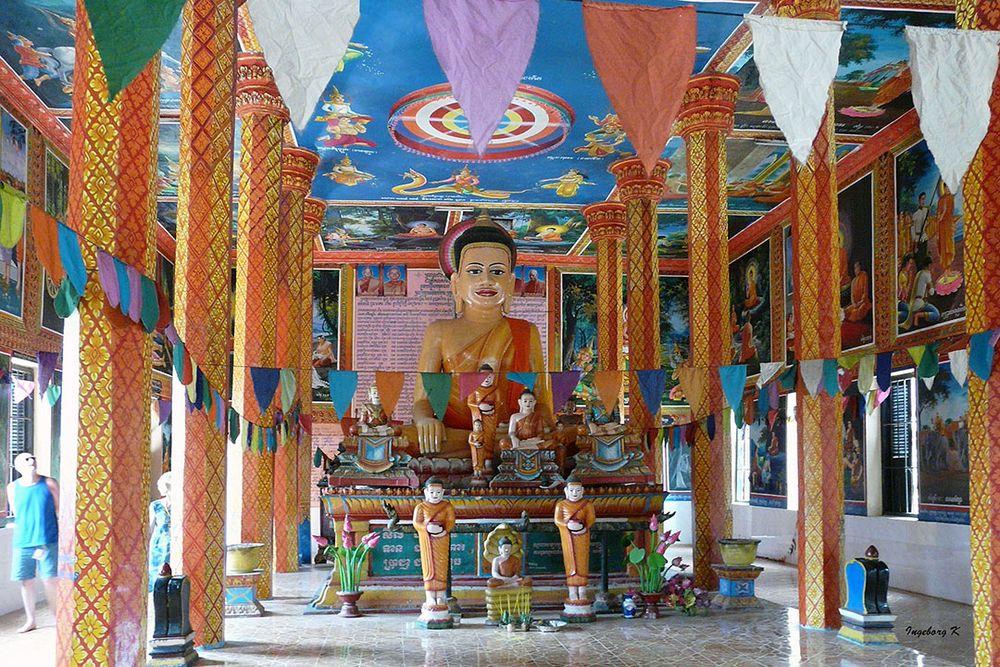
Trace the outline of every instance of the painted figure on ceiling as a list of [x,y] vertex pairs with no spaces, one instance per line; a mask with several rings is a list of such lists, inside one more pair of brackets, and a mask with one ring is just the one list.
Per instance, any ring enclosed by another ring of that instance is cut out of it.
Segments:
[[392,187],[391,191],[395,194],[410,196],[424,196],[434,194],[455,194],[478,197],[489,199],[508,199],[513,195],[527,190],[513,191],[483,189],[479,187],[479,176],[466,165],[459,171],[454,173],[448,178],[431,182],[421,173],[413,169],[409,169],[402,175],[409,181]]
[[571,198],[577,196],[580,186],[585,185],[593,185],[595,184],[586,180],[587,176],[575,168],[571,168],[559,177],[542,179],[538,183],[542,189],[554,189],[557,196],[565,198]]
[[8,31],[7,36],[19,58],[22,79],[34,83],[36,87],[49,80],[58,80],[62,86],[63,92],[72,94],[72,82],[75,63],[75,48],[71,46],[63,46],[51,48],[45,47],[35,47],[32,41],[26,37]]
[[609,112],[602,119],[592,115],[588,118],[598,127],[585,133],[584,137],[586,145],[573,148],[575,153],[582,153],[592,157],[604,157],[613,155],[619,152],[616,147],[623,143],[626,137],[617,115]]
[[342,148],[353,146],[376,147],[375,142],[359,137],[367,131],[367,125],[374,119],[370,116],[358,114],[352,110],[349,103],[335,87],[329,98],[322,106],[324,114],[316,116],[314,120],[326,123],[326,133],[318,137],[317,144],[319,148]]
[[360,170],[355,166],[347,155],[344,155],[343,159],[333,167],[325,175],[335,182],[339,184],[351,187],[374,179],[374,175]]

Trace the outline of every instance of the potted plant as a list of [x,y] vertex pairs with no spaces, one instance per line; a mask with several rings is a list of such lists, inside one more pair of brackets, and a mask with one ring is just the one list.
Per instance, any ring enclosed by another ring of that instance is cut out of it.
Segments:
[[678,573],[667,581],[664,588],[664,597],[669,606],[690,616],[707,614],[711,603],[708,592],[700,588],[694,587],[691,578]]
[[[655,619],[660,618],[658,604],[662,597],[666,573],[675,567],[682,569],[686,568],[679,556],[668,563],[664,555],[668,547],[679,540],[680,532],[665,531],[660,537],[656,547],[649,550],[635,545],[630,536],[629,541],[632,547],[628,553],[627,560],[637,570],[640,585],[639,592],[645,604],[644,618]],[[659,525],[657,517],[653,515],[650,520],[650,529],[655,537],[658,533]]]
[[357,602],[362,593],[359,589],[359,581],[368,554],[377,544],[381,537],[380,533],[371,532],[362,537],[360,545],[355,544],[351,521],[348,514],[343,521],[340,545],[328,545],[324,550],[326,557],[334,563],[334,573],[338,577],[339,587],[336,593],[342,604],[339,616],[346,618],[355,618],[361,616],[357,606]]
[[512,622],[512,617],[510,612],[506,610],[501,612],[498,627],[507,631],[508,632],[513,632],[514,628],[514,624]]

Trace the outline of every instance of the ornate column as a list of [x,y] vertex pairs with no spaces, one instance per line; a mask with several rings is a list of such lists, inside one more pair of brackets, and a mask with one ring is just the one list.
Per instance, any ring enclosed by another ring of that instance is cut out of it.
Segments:
[[[254,393],[250,367],[276,368],[278,237],[282,170],[281,165],[283,124],[290,118],[275,85],[271,71],[261,54],[240,53],[237,60],[236,112],[242,120],[241,134],[240,181],[236,256],[237,278],[234,309],[235,315],[233,393],[233,406],[248,422],[265,427],[274,425],[275,403],[265,412],[261,412]],[[272,520],[274,455],[265,448],[263,452],[247,449],[243,453],[243,497],[241,537],[244,542],[256,542],[265,544],[261,567],[265,571],[259,581],[258,596],[264,599],[272,597],[273,532]]]
[[[235,7],[232,0],[193,0],[186,5],[183,14],[179,168],[174,324],[188,354],[222,396],[228,396],[230,327],[230,255],[232,219],[232,175],[236,41]],[[175,494],[171,563],[174,573],[186,575],[191,583],[189,612],[197,646],[218,647],[224,643],[224,618],[226,438],[202,410],[187,411],[184,391],[174,391],[174,444],[172,460]]]
[[[693,367],[708,369],[708,397],[713,413],[717,414],[723,403],[721,385],[716,368],[731,363],[730,335],[722,328],[729,322],[730,305],[726,137],[732,129],[739,79],[730,75],[704,72],[691,78],[674,128],[685,140],[688,177],[689,313],[692,342],[690,360]],[[723,428],[718,427],[711,441],[704,429],[698,428],[692,454],[692,497],[694,513],[694,585],[711,590],[718,588],[718,579],[710,564],[722,562],[716,539],[731,536],[732,526],[729,446]]]
[[[628,260],[627,287],[629,296],[627,317],[628,347],[628,366],[632,371],[658,369],[661,365],[659,282],[656,207],[662,196],[665,179],[671,163],[660,159],[649,176],[638,158],[628,158],[614,162],[609,169],[616,177],[618,196],[625,206],[626,218],[626,243]],[[659,428],[658,411],[651,415],[645,408],[638,392],[638,380],[635,372],[629,374],[630,400],[630,419],[634,425],[644,429]]]
[[[821,393],[811,398],[799,378],[796,388],[799,456],[798,566],[800,624],[815,628],[838,628],[840,623],[843,511],[843,466],[840,398]],[[826,114],[813,144],[811,156],[805,165],[797,164],[792,174],[793,198],[792,228],[796,359],[807,360],[837,358],[841,349],[839,314],[838,211],[833,100],[831,91]],[[799,18],[834,20],[839,17],[839,0],[778,0],[778,15]]]
[[[1000,373],[994,372],[987,382],[970,373],[969,396],[970,535],[976,664],[983,667],[1000,663]],[[976,333],[1000,327],[1000,306],[992,293],[1000,275],[1000,229],[995,223],[1000,213],[1000,77],[997,77],[990,102],[991,120],[987,134],[964,180],[963,201],[966,228],[965,239],[965,271],[968,332]],[[1000,6],[991,0],[956,0],[956,24],[962,29],[1000,30]]]
[[[296,378],[295,404],[299,398],[299,371],[311,356],[303,346],[302,328],[307,324],[300,311],[303,306],[302,293],[306,280],[302,270],[302,258],[305,239],[303,223],[304,199],[310,188],[319,159],[315,153],[298,147],[285,147],[282,157],[280,223],[278,239],[277,330],[277,366],[294,370]],[[298,541],[299,507],[298,488],[300,447],[293,431],[288,438],[279,444],[275,457],[273,514],[275,543],[275,572],[294,572],[298,570]]]
[[[326,212],[326,203],[322,200],[307,197],[304,202],[304,241],[300,258],[300,272],[303,278],[302,290],[300,291],[301,303],[299,311],[302,322],[298,347],[301,355],[298,378],[298,390],[301,414],[311,421],[312,413],[312,352],[313,246]],[[311,549],[311,533],[308,529],[311,521],[312,477],[312,440],[310,432],[304,429],[300,433],[298,490],[299,500],[298,521],[300,528],[305,525],[308,543],[299,546],[303,553],[308,553]]]
[[79,232],[84,260],[90,277],[76,313],[67,320],[63,349],[64,369],[62,482],[58,588],[57,665],[133,665],[145,662],[147,592],[151,343],[141,327],[108,306],[96,274],[96,248],[104,249],[149,277],[155,275],[156,172],[159,104],[159,57],[154,58],[129,86],[108,103],[108,91],[83,0],[77,2],[74,127],[70,157],[69,225]]
[[624,340],[623,283],[622,276],[623,268],[622,245],[626,235],[626,206],[618,201],[606,201],[585,206],[582,211],[596,249],[597,267],[597,357],[600,370],[621,370],[625,369],[623,352]]

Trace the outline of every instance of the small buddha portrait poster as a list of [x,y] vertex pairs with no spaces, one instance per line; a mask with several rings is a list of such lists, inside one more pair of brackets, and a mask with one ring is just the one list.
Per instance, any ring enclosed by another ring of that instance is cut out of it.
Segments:
[[366,264],[364,265],[358,265],[356,270],[357,274],[356,279],[357,296],[361,297],[382,296],[382,269],[381,265],[373,264]]
[[873,340],[873,295],[872,291],[873,241],[873,223],[872,178],[868,175],[840,192],[838,200],[839,223],[838,238],[838,256],[840,279],[840,302],[842,315],[841,326],[842,348],[846,350],[871,344]]
[[406,266],[402,264],[395,264],[393,265],[384,265],[383,270],[384,277],[383,284],[383,295],[387,297],[403,297],[407,296]]
[[519,266],[515,268],[515,295],[519,296],[534,297],[544,297],[546,294],[546,284],[545,280],[546,276],[545,267],[535,266]]

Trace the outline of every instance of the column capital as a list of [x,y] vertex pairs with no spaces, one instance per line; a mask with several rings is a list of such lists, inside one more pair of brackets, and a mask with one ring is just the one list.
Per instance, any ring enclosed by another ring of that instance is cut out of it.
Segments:
[[585,206],[581,212],[584,217],[593,240],[595,241],[607,239],[617,241],[623,241],[626,235],[626,208],[623,203],[615,201],[603,201]]
[[309,193],[319,160],[319,156],[315,153],[306,149],[292,146],[285,146],[282,151],[282,168],[281,177],[283,190],[297,193],[304,197]]
[[616,161],[609,166],[609,170],[616,178],[618,195],[623,203],[638,199],[652,199],[658,202],[662,196],[666,177],[671,164],[668,160],[659,159],[653,169],[651,175],[647,175],[642,161],[637,156]]
[[685,138],[696,132],[717,131],[727,134],[733,129],[735,105],[740,83],[737,77],[727,74],[712,72],[708,72],[691,76],[683,100],[682,106],[675,123],[675,132]]
[[306,196],[304,206],[304,231],[306,238],[310,238],[319,233],[322,221],[325,216],[326,206],[326,202],[322,200]]
[[775,14],[782,17],[791,18],[823,20],[839,20],[841,0],[775,0],[772,4]]
[[256,53],[239,53],[237,59],[236,114],[241,118],[254,114],[258,114],[276,117],[286,123],[290,116],[274,81],[272,70],[267,64],[262,54]]

